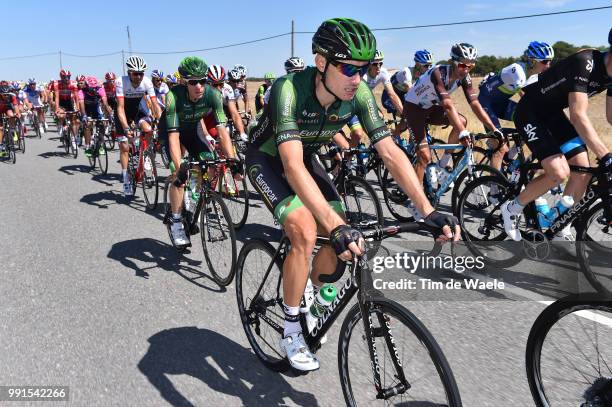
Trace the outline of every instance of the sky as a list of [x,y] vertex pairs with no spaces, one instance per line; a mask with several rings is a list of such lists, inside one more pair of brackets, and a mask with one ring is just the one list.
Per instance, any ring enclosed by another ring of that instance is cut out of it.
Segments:
[[[3,54],[0,58],[0,79],[23,80],[33,76],[42,82],[57,77],[60,67],[58,51],[62,51],[62,65],[73,73],[102,77],[106,71],[122,72],[122,54],[84,58],[67,55],[94,55],[125,51],[126,58],[129,54],[126,25],[130,28],[133,53],[144,57],[149,69],[160,69],[167,73],[175,71],[181,59],[188,55],[198,55],[210,64],[220,64],[227,68],[239,63],[248,67],[250,76],[261,76],[268,71],[283,74],[283,63],[291,54],[291,36],[285,36],[261,42],[216,50],[164,55],[149,55],[144,52],[163,52],[201,49],[257,39],[291,31],[291,20],[295,21],[295,31],[315,31],[323,20],[335,17],[351,17],[373,28],[408,26],[524,15],[612,5],[607,0],[516,0],[496,1],[474,0],[438,0],[434,3],[391,0],[315,1],[240,1],[216,3],[187,0],[176,2],[150,0],[145,2],[107,0],[103,2],[27,0],[3,4],[4,14],[25,17],[5,19]],[[611,25],[612,9],[579,13],[517,20],[430,28],[382,31],[374,31],[379,49],[384,50],[386,67],[412,66],[414,51],[424,48],[430,50],[437,59],[447,59],[451,45],[456,42],[468,42],[477,46],[480,55],[519,56],[531,40],[551,43],[561,40],[577,45],[605,45]],[[312,63],[311,44],[312,34],[296,34],[294,55],[303,57],[307,64]],[[5,58],[54,52],[54,55],[15,59]],[[26,19],[37,23],[23,25]],[[33,21],[27,16],[37,16]]]

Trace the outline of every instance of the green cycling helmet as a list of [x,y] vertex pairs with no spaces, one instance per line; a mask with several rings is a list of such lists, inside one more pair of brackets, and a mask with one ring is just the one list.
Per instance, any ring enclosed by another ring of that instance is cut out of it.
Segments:
[[178,67],[178,71],[181,77],[188,80],[191,79],[201,79],[206,77],[208,66],[201,58],[194,56],[190,56],[183,58]]
[[312,42],[312,52],[320,54],[329,59],[338,60],[345,60],[370,61],[374,59],[376,52],[376,40],[369,28],[365,25],[355,20],[347,18],[334,18],[323,22],[314,35]]
[[275,74],[271,72],[268,72],[264,74],[264,79],[267,80],[271,80],[271,81],[275,80]]

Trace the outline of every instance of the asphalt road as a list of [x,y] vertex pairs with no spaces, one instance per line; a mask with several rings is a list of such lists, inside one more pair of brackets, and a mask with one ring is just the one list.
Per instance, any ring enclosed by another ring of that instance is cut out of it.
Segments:
[[[0,162],[1,207],[0,264],[0,385],[43,385],[70,386],[70,401],[51,405],[99,406],[208,405],[287,405],[328,406],[344,404],[337,368],[337,338],[342,321],[338,321],[328,335],[329,341],[318,353],[322,369],[304,376],[275,373],[265,368],[252,352],[241,325],[237,309],[234,284],[222,290],[210,278],[197,243],[187,255],[179,256],[170,243],[159,212],[145,213],[141,190],[130,203],[122,199],[117,150],[111,153],[108,176],[91,171],[82,150],[76,160],[64,154],[53,127],[41,140],[28,138],[26,155],[18,155],[16,165]],[[550,299],[548,282],[530,272],[534,268],[524,265],[499,277],[508,282],[505,289],[423,300],[396,292],[387,293],[412,311],[434,335],[452,367],[465,406],[533,406],[525,374],[525,346],[531,325]],[[279,233],[261,200],[252,199],[247,225],[239,233],[239,251],[243,241],[256,236],[277,240]],[[602,333],[602,347],[610,357],[612,323],[596,323]],[[405,249],[407,241],[397,239],[387,245],[388,254]],[[354,360],[360,370],[370,370],[368,358],[358,354]],[[438,276],[440,281],[465,278],[459,274]],[[405,406],[425,405],[409,399]]]

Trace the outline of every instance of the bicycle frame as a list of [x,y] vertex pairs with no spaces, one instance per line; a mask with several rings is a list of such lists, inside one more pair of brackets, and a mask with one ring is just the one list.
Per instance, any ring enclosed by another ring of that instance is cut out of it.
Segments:
[[426,183],[427,191],[426,191],[431,197],[430,201],[435,208],[444,194],[452,182],[454,182],[467,166],[470,175],[473,163],[472,154],[473,150],[471,146],[466,147],[461,144],[444,144],[442,145],[431,145],[428,147],[432,150],[451,150],[460,149],[464,150],[463,155],[458,164],[456,164],[451,174],[439,188],[434,191],[433,187],[428,183]]

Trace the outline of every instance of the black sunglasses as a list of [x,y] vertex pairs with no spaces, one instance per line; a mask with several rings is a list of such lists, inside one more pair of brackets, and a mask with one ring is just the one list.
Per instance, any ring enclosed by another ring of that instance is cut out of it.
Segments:
[[329,60],[329,63],[334,66],[337,67],[342,74],[348,77],[352,77],[358,73],[361,77],[367,73],[369,67],[369,63],[363,66],[359,66],[341,62],[333,60]]
[[137,72],[131,71],[131,73],[130,71],[131,75],[136,76],[142,76],[140,77],[144,76],[144,72]]
[[204,85],[206,84],[206,79],[191,79],[193,80],[188,80],[187,83],[192,86],[196,86],[197,84]]

